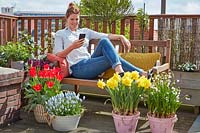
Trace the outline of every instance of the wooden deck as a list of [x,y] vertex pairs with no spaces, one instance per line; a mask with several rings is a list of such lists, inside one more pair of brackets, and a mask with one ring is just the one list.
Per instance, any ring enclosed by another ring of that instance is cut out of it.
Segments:
[[[85,99],[84,104],[87,110],[85,112],[83,116],[80,121],[79,125],[77,129],[73,131],[70,132],[73,133],[114,133],[115,131],[114,123],[111,115],[111,111],[112,109],[111,104],[107,103],[106,105],[103,104],[106,99],[102,97],[96,97],[86,96],[86,101]],[[29,114],[21,110],[21,120],[18,121],[14,123],[9,124],[8,126],[4,128],[0,128],[0,132],[17,133],[15,132],[26,133],[41,133],[48,132],[52,133],[56,132],[50,127],[46,124],[40,124],[35,121],[34,117],[32,112]],[[193,113],[193,109],[192,107],[188,107],[182,106],[178,112],[178,120],[175,124],[174,131],[173,133],[187,133],[191,127],[197,116]],[[140,105],[141,118],[139,120],[137,128],[137,133],[149,133],[150,131],[149,125],[146,117],[147,109]]]

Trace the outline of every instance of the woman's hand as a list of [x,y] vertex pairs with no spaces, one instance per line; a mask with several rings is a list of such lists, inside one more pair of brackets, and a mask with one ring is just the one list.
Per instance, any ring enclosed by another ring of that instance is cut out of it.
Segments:
[[121,35],[120,38],[121,41],[124,46],[127,47],[128,51],[129,52],[131,48],[131,43],[130,42],[125,36]]
[[108,37],[110,40],[119,40],[120,39],[124,47],[126,47],[128,49],[128,53],[129,52],[131,48],[131,44],[129,40],[123,35],[111,34],[109,34]]
[[75,40],[72,44],[73,49],[79,48],[79,47],[83,46],[84,42],[84,37],[83,39],[77,40]]

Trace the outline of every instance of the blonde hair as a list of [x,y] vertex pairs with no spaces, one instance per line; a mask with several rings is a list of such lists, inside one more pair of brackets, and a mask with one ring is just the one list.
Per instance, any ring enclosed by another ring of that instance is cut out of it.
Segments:
[[69,5],[65,15],[67,19],[71,14],[80,14],[80,11],[78,7],[73,3],[69,3]]

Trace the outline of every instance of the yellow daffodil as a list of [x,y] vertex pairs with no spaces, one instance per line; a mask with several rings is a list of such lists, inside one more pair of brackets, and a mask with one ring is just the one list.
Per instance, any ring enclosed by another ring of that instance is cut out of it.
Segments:
[[131,72],[125,72],[123,77],[127,77],[131,78],[132,74],[131,76]]
[[126,85],[124,86],[129,86],[130,87],[133,80],[131,78],[127,77],[123,77],[122,80],[122,84]]
[[112,78],[111,77],[108,81],[107,79],[106,85],[108,88],[115,89],[117,86],[118,88],[118,81]]
[[151,84],[150,80],[149,80],[143,76],[137,80],[138,83],[138,87],[142,87],[146,89],[148,89],[151,85]]
[[103,80],[99,80],[97,84],[99,88],[103,89],[104,87],[106,91],[107,91],[111,98],[113,109],[116,112],[122,114],[126,114],[128,115],[137,112],[138,104],[141,99],[142,96],[143,98],[145,91],[145,89],[149,88],[151,84],[149,80],[144,77],[140,77],[139,73],[135,71],[132,72],[125,72],[123,77],[122,77],[117,73],[116,73],[109,79],[104,84]]
[[103,79],[99,80],[98,79],[97,85],[99,88],[104,89],[104,88],[106,85],[103,81]]
[[131,76],[133,80],[137,80],[139,77],[139,73],[137,71],[133,71],[132,73],[131,71]]
[[117,74],[119,73],[114,73],[113,77],[112,78],[117,81],[119,82],[121,79],[120,75]]

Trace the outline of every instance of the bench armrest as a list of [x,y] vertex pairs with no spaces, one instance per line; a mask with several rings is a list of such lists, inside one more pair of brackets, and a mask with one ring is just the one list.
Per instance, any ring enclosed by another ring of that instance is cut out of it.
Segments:
[[165,64],[158,66],[153,67],[153,71],[154,73],[158,73],[169,70],[170,66],[169,68],[169,63],[165,63]]

